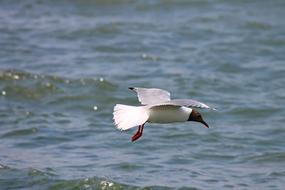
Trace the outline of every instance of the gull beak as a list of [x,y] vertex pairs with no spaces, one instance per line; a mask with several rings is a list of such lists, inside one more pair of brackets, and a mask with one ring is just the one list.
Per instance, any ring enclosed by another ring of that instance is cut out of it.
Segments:
[[205,127],[209,128],[208,124],[203,120],[200,122],[205,125]]

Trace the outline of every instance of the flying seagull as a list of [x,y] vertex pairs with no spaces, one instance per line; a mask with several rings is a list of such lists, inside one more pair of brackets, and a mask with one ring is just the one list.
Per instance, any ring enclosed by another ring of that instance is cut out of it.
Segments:
[[114,105],[113,116],[114,124],[118,129],[123,130],[127,130],[134,127],[139,126],[137,132],[133,136],[131,140],[135,141],[141,137],[143,132],[144,126],[146,122],[153,123],[167,123],[178,122],[193,121],[202,123],[205,127],[209,128],[208,124],[204,121],[200,113],[196,110],[194,108],[214,109],[203,103],[190,99],[173,99],[171,100],[169,92],[161,89],[155,88],[144,88],[130,87],[129,89],[137,93],[138,99],[142,106],[133,106],[118,104]]

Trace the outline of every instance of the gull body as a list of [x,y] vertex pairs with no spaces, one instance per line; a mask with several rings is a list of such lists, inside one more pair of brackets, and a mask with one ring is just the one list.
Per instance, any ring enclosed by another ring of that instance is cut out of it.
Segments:
[[175,106],[165,106],[161,107],[157,106],[159,107],[148,108],[149,117],[147,121],[147,122],[154,123],[167,123],[180,122],[184,122],[188,120],[193,109],[182,106],[181,107]]
[[115,105],[113,115],[113,119],[115,124],[118,129],[123,130],[127,130],[134,127],[139,126],[137,133],[132,137],[132,141],[134,141],[141,137],[146,122],[153,123],[168,123],[179,122],[194,121],[199,122],[203,124],[208,128],[208,124],[204,121],[200,113],[193,108],[199,108],[212,109],[204,103],[189,99],[178,99],[170,100],[170,93],[164,90],[155,88],[136,88],[132,87],[128,89],[130,89],[136,92],[139,100],[143,106],[132,106],[119,104]]

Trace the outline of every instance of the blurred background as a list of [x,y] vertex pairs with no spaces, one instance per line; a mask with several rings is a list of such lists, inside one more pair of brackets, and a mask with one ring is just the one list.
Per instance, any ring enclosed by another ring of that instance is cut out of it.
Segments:
[[[125,0],[62,0],[58,1],[30,0],[23,1],[9,0],[0,0],[0,180],[0,189],[200,189],[283,189],[285,182],[285,130],[284,126],[285,72],[285,2],[281,0],[268,1],[264,0],[238,0],[234,1],[220,0],[149,0],[145,1]],[[191,122],[161,125],[157,124],[147,124],[141,139],[132,144],[130,140],[136,129],[125,132],[118,131],[113,124],[112,117],[113,106],[117,103],[139,105],[135,94],[128,90],[128,86],[155,87],[169,90],[174,98],[190,98],[207,103],[219,111],[200,110],[210,127],[206,129],[200,124]]]

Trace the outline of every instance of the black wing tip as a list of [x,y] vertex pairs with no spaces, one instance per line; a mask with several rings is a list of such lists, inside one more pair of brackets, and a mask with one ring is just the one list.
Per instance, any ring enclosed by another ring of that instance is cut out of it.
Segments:
[[130,87],[127,89],[134,90],[134,87]]

